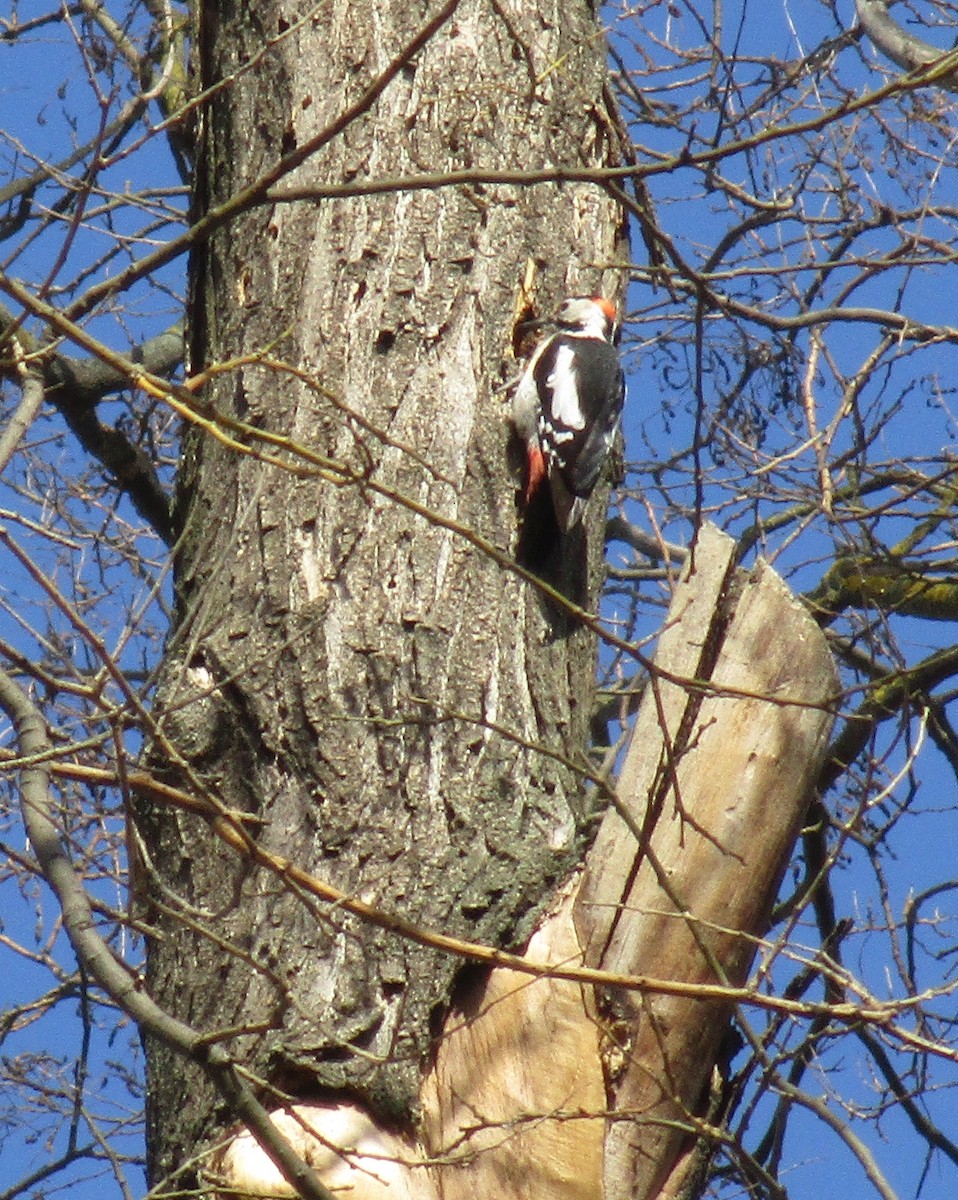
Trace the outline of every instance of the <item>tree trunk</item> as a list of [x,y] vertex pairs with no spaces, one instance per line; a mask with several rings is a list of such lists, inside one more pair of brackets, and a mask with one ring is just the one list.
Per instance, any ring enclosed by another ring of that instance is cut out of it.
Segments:
[[[450,170],[590,166],[613,162],[602,41],[586,4],[464,0],[420,50],[402,53],[439,9],[395,0],[293,6],[273,3],[208,5],[199,48],[203,87],[228,80],[206,108],[200,209],[219,205],[351,111],[355,114],[262,202],[214,233],[193,262],[193,371],[232,361],[206,385],[202,401],[233,424],[229,441],[189,428],[178,485],[183,534],[176,562],[177,616],[159,679],[157,712],[172,747],[153,747],[175,777],[240,813],[259,844],[363,900],[437,930],[505,946],[519,939],[580,854],[588,815],[574,762],[585,744],[594,673],[595,641],[463,531],[509,553],[516,540],[516,485],[502,384],[517,369],[508,356],[516,289],[527,258],[539,264],[539,308],[548,312],[564,294],[618,291],[623,250],[619,207],[594,185],[467,185],[289,202],[277,193]],[[412,1121],[425,1056],[460,962],[307,900],[293,886],[226,851],[197,819],[141,805],[138,817],[151,922],[148,985],[162,1006],[221,1041],[263,1084],[302,1096],[345,1088],[388,1119]],[[176,1169],[226,1120],[199,1071],[155,1043],[148,1046],[150,1171],[154,1183]],[[594,606],[600,570],[605,495],[597,494],[574,552],[586,606]],[[314,457],[263,445],[260,434],[287,437]]]

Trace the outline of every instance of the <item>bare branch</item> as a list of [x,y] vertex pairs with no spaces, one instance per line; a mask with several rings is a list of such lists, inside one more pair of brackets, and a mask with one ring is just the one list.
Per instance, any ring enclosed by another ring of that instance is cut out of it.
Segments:
[[308,1200],[333,1200],[332,1194],[316,1179],[315,1174],[292,1152],[287,1141],[282,1138],[224,1050],[155,1005],[126,966],[118,961],[100,934],[86,891],[63,847],[60,835],[52,818],[45,759],[51,748],[41,715],[29,698],[5,671],[0,671],[0,706],[17,729],[22,757],[32,761],[21,768],[21,809],[25,828],[44,876],[61,904],[64,926],[82,967],[141,1028],[206,1069],[236,1116],[246,1124],[283,1175]]
[[[881,52],[899,67],[908,72],[933,67],[950,54],[924,41],[905,29],[889,16],[890,0],[855,0],[856,13],[867,35]],[[958,72],[951,70],[938,76],[936,82],[938,86],[958,91]]]
[[[164,542],[169,545],[176,539],[169,496],[160,482],[154,463],[147,451],[133,444],[122,430],[104,425],[97,415],[97,404],[106,397],[130,387],[130,376],[96,355],[80,358],[43,350],[28,335],[20,334],[30,355],[32,378],[37,381],[25,395],[29,396],[37,412],[44,385],[47,399],[59,409],[83,448],[113,476],[121,490]],[[183,355],[182,332],[178,325],[131,349],[128,362],[141,364],[144,370],[160,376],[169,376],[181,366]],[[15,320],[7,309],[0,307],[0,331],[15,328]],[[11,424],[3,440],[15,437],[15,426]],[[37,371],[42,371],[43,383],[39,385]]]

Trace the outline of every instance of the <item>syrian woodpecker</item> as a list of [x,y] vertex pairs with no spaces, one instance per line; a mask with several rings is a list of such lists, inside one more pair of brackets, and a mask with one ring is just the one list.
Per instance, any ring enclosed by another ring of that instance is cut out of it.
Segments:
[[564,302],[554,323],[558,329],[537,346],[514,393],[512,422],[526,449],[526,474],[523,500],[526,508],[547,481],[559,529],[566,534],[580,519],[607,459],[619,428],[625,395],[624,380],[616,344],[618,331],[616,308],[602,297],[572,297]]

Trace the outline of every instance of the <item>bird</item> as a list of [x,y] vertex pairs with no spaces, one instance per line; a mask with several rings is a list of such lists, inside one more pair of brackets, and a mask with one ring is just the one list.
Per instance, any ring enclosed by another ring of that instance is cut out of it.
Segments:
[[573,296],[563,301],[553,322],[537,320],[528,324],[554,325],[556,330],[539,343],[529,360],[513,395],[512,424],[526,451],[522,505],[526,512],[547,486],[559,531],[567,534],[580,522],[588,501],[600,477],[619,431],[625,398],[625,385],[618,347],[619,326],[615,304],[600,296]]

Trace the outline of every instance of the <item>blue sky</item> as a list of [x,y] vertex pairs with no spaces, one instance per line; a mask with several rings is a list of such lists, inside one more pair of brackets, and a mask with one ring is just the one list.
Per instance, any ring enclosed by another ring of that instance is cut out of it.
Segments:
[[[763,202],[790,200],[797,218],[742,237],[743,255],[728,254],[715,266],[715,286],[760,308],[793,313],[813,277],[824,243],[799,249],[804,214],[826,235],[842,198],[828,190],[825,167],[799,175],[811,151],[847,170],[848,196],[866,215],[882,204],[909,205],[924,262],[906,261],[844,295],[858,269],[896,245],[896,230],[878,228],[861,237],[818,301],[893,309],[936,325],[953,321],[949,263],[927,245],[952,239],[952,215],[939,212],[955,194],[952,113],[923,100],[934,119],[922,126],[918,104],[903,118],[881,111],[916,147],[914,162],[896,161],[880,123],[864,126],[855,140],[848,120],[825,132],[757,148],[721,164],[726,180]],[[693,150],[721,139],[764,85],[758,58],[774,53],[791,64],[840,31],[829,4],[735,1],[726,5],[719,50],[741,62],[711,76],[729,82],[724,97],[707,94],[702,23],[688,5],[606,10],[626,65],[645,71],[638,83],[658,113],[696,104]],[[900,991],[885,925],[888,912],[899,922],[908,896],[952,879],[956,828],[956,779],[927,739],[907,772],[908,755],[923,735],[916,718],[906,740],[878,739],[888,758],[876,787],[905,771],[872,816],[895,823],[889,850],[876,855],[853,840],[832,877],[838,911],[859,926],[845,944],[845,964],[879,996]],[[648,529],[650,513],[672,541],[688,541],[694,496],[690,447],[697,400],[693,305],[688,295],[650,286],[642,241],[636,234],[625,353],[630,379],[625,429],[629,517]],[[751,423],[773,377],[760,369],[726,412],[742,363],[742,330],[751,349],[774,354],[784,344],[759,323],[744,321],[736,329],[711,312],[705,318],[702,400],[716,434],[700,454],[706,508],[736,535],[755,519],[780,513],[805,493],[817,470],[809,439],[799,385],[813,347],[806,333],[795,338],[795,393],[781,399],[760,436]],[[37,498],[51,495],[40,468],[45,454],[70,471],[84,460],[58,421],[47,414],[33,430],[33,452],[0,485],[0,509],[17,538],[64,587],[75,574],[108,597],[91,617],[111,648],[119,645],[125,612],[144,604],[164,571],[159,546],[150,547],[142,577],[131,581],[111,547],[131,536],[132,515],[123,504],[112,511],[111,488],[94,471],[76,519],[104,536],[71,540],[68,502],[54,520]],[[86,268],[100,278],[176,230],[174,214],[186,204],[159,138],[104,173],[112,203],[93,202],[62,263],[65,225],[58,222],[19,249],[20,238],[0,244],[0,267],[35,281],[56,268],[51,299],[70,301],[58,285]],[[41,28],[23,45],[0,47],[0,178],[25,169],[24,149],[57,160],[94,128],[98,109],[68,30],[59,25]],[[38,1079],[57,1075],[68,1112],[77,1052],[87,1054],[86,1103],[107,1125],[128,1120],[140,1103],[135,1080],[141,1066],[135,1031],[101,1008],[91,1025],[83,994],[69,993],[41,1012],[26,1012],[0,1045],[0,1056],[33,1055]],[[890,349],[858,397],[858,413],[876,428],[869,463],[933,460],[943,470],[953,449],[956,342]],[[56,986],[54,963],[72,969],[50,895],[38,884],[21,891],[6,874],[0,876],[1,936],[50,953],[38,964],[0,941],[0,1008],[32,1001]],[[888,489],[888,509],[855,521],[797,520],[765,538],[762,548],[798,591],[815,585],[837,545],[892,544],[915,528],[917,506]],[[682,167],[648,180],[663,229],[689,262],[701,266],[728,231],[753,210],[694,168]],[[801,1117],[785,1144],[783,1176],[793,1200],[843,1193],[851,1200],[876,1194],[853,1157],[818,1119]],[[141,287],[91,324],[93,332],[120,349],[167,326],[178,314],[184,288],[182,259],[158,280],[165,291]],[[823,333],[822,360],[812,388],[820,428],[839,416],[843,399],[837,375],[852,376],[884,335],[878,325],[836,318]],[[5,1128],[6,1101],[0,1093],[0,1184],[42,1167],[63,1150],[70,1125],[40,1103],[19,1131]],[[0,578],[0,630],[15,650],[33,653],[50,610],[20,567],[7,557]],[[877,1094],[867,1058],[853,1040],[831,1044],[804,1082],[817,1095],[833,1085],[849,1103],[872,1104]],[[882,1170],[902,1196],[914,1195],[921,1173],[900,1109],[890,1108],[868,1141]],[[871,51],[842,47],[832,77],[808,81],[805,103],[831,103],[842,85],[852,97],[883,83],[885,66]],[[950,624],[895,617],[874,634],[890,660],[914,662],[955,640]],[[919,987],[952,979],[956,893],[944,892],[921,915],[940,909],[941,921],[922,933],[928,951],[919,955]],[[143,677],[155,654],[164,615],[155,608],[124,644],[124,665]],[[104,1182],[101,1163],[78,1163],[56,1185],[77,1200],[123,1194],[119,1182]],[[98,862],[100,899],[122,910],[126,900],[113,883],[112,849],[83,828],[77,837]],[[929,1112],[954,1134],[954,1062],[937,1061]],[[676,131],[665,121],[640,128],[640,162],[677,152]],[[59,617],[61,660],[80,682],[98,667]],[[936,1159],[922,1194],[933,1197],[954,1192],[956,1168]],[[836,421],[831,455],[853,451],[857,429],[851,416]],[[2,809],[0,836],[13,853],[26,850],[15,813]],[[65,798],[113,805],[105,827],[118,831],[123,816],[116,798],[69,790]],[[763,273],[788,264],[794,294],[774,294]],[[146,412],[121,397],[108,409],[110,420],[137,422]],[[950,525],[935,534],[934,562],[947,565],[953,555]],[[137,1164],[117,1164],[132,1197],[145,1190]],[[650,634],[661,619],[661,609],[644,604],[635,630]],[[116,232],[131,239],[118,258],[97,262]],[[119,202],[125,193],[156,188],[149,208]],[[624,601],[612,599],[606,610],[611,619],[632,620]],[[75,723],[64,721],[64,735],[80,729],[89,711],[77,699]],[[864,623],[849,623],[844,635],[866,644]],[[134,1134],[118,1141],[124,1154],[139,1154]],[[91,1138],[82,1113],[75,1129],[81,1145]],[[131,1071],[131,1087],[109,1065],[113,1060]],[[798,936],[813,948],[816,934],[808,923]],[[662,593],[651,581],[640,586],[646,600]],[[841,22],[852,23],[851,4],[837,8]],[[635,565],[618,545],[612,562]],[[110,111],[126,99],[121,86]],[[938,1006],[950,1018],[950,996]],[[849,477],[835,470],[836,489]]]

